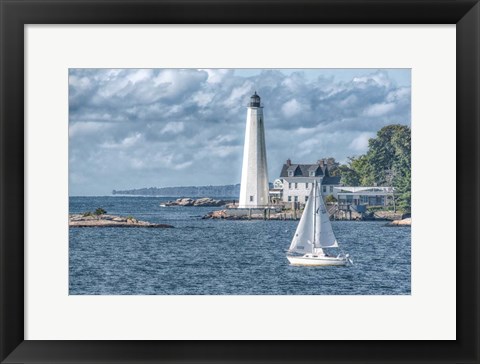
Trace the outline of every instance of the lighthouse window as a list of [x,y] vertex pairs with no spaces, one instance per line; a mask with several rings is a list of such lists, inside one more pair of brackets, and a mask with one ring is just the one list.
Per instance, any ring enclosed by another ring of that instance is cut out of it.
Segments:
[[250,198],[250,202],[253,202],[253,197],[255,197],[251,195]]

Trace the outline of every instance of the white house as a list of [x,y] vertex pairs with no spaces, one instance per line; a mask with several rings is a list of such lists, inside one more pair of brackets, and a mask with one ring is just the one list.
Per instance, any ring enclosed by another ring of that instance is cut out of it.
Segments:
[[340,185],[340,176],[330,176],[327,165],[323,159],[314,164],[293,164],[289,158],[282,168],[279,179],[274,182],[274,188],[270,193],[272,197],[276,196],[280,200],[284,202],[294,202],[305,203],[307,200],[315,180],[321,184],[322,195],[326,196],[334,193],[334,187]]

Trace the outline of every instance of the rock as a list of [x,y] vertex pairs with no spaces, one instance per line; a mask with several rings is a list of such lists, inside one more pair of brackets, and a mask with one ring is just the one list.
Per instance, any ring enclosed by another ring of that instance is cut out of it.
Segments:
[[135,218],[131,217],[123,217],[112,215],[106,215],[108,214],[101,215],[85,216],[78,214],[69,215],[69,227],[137,227],[160,228],[173,228],[173,225],[164,224],[160,224],[152,223],[144,221],[140,221]]
[[388,226],[411,226],[411,218],[406,218],[404,219],[391,221],[391,222],[386,225]]
[[197,199],[194,203],[194,206],[209,206],[207,207],[214,206],[221,206],[226,204],[226,202],[222,200],[215,200],[211,198],[199,198],[201,199]]
[[403,217],[401,213],[397,213],[392,211],[379,210],[381,211],[375,211],[373,215],[374,218],[376,219],[385,220],[389,220],[393,221],[397,220],[401,220]]
[[184,198],[182,199],[177,199],[177,205],[182,206],[193,206],[195,201],[196,200],[194,200],[190,198]]
[[269,214],[266,214],[262,211],[261,213],[253,212],[250,214],[246,211],[243,213],[236,213],[234,209],[225,209],[223,210],[218,210],[210,212],[202,217],[202,219],[216,219],[239,220],[299,220],[301,214],[297,214],[296,216],[291,212],[281,211],[277,211],[271,210]]
[[185,206],[208,207],[213,207],[222,206],[226,204],[226,201],[222,200],[217,200],[210,198],[201,198],[197,199],[187,198],[180,198],[176,200],[164,203],[165,206]]

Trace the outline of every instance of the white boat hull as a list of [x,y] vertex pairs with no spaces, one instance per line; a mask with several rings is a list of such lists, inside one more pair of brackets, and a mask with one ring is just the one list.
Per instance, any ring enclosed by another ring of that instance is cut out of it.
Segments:
[[319,256],[311,255],[312,254],[307,254],[303,256],[286,256],[291,265],[298,266],[343,266],[348,264],[348,258],[343,256],[341,257]]

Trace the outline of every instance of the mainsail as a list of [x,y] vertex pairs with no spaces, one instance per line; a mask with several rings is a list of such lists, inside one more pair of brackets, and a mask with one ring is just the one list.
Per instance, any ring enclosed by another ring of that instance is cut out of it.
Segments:
[[296,230],[289,249],[289,252],[302,253],[304,254],[313,252],[313,243],[314,239],[313,226],[313,222],[312,218],[314,211],[314,200],[313,195],[315,190],[312,188],[301,218]]
[[309,197],[289,249],[289,252],[302,253],[317,253],[321,252],[321,248],[332,247],[339,247],[334,235],[327,211],[317,183],[314,183],[314,186],[310,192]]
[[316,224],[315,229],[315,247],[325,248],[330,247],[339,247],[333,231],[328,212],[324,203],[318,187],[317,188],[317,207],[315,219]]

